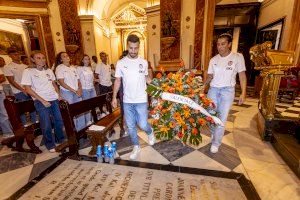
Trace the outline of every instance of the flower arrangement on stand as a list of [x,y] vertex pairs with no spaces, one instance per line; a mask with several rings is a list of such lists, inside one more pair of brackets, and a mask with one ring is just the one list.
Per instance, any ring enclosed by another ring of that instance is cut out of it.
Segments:
[[[201,131],[205,125],[209,127],[215,124],[213,116],[217,117],[217,114],[214,103],[203,94],[204,86],[201,76],[197,76],[192,72],[184,72],[182,68],[179,72],[166,74],[164,73],[158,73],[154,79],[153,77],[152,83],[148,86],[147,91],[151,97],[152,95],[150,109],[151,121],[156,138],[162,140],[170,140],[177,136],[184,144],[189,143],[198,146],[202,142]],[[205,109],[212,117],[205,115],[197,109],[193,109],[187,104],[180,103],[166,100],[162,98],[164,93],[170,93],[177,97],[187,97]]]

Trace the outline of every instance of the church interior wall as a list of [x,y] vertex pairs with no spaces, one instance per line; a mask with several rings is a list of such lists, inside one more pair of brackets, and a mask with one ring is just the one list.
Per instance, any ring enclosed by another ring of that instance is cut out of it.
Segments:
[[84,54],[87,54],[90,58],[95,55],[96,55],[95,37],[94,33],[94,29],[93,16],[88,17],[91,19],[87,20],[82,20],[82,17],[81,20],[81,26],[82,30],[83,42]]
[[281,43],[279,49],[284,50],[286,49],[288,44],[289,36],[291,29],[292,14],[293,12],[294,0],[267,0],[262,4],[259,15],[258,24],[258,28],[260,28],[272,23],[282,18],[285,18],[284,27],[281,38]]
[[98,24],[94,22],[94,26],[95,42],[95,46],[96,52],[98,59],[100,59],[99,54],[99,53],[103,51],[107,53],[108,54],[109,62],[111,61],[111,53],[110,42],[109,33],[104,33],[103,27],[102,27]]

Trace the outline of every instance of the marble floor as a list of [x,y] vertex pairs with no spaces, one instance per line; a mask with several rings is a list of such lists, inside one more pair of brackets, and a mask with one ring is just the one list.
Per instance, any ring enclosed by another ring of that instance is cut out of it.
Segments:
[[[154,163],[164,166],[175,167],[186,167],[216,172],[235,174],[240,173],[244,175],[253,185],[261,199],[287,199],[292,200],[300,199],[300,181],[293,173],[273,148],[271,144],[267,142],[263,142],[258,134],[256,121],[257,109],[257,100],[249,98],[244,105],[238,106],[236,100],[229,115],[222,146],[217,154],[212,154],[209,152],[210,142],[210,137],[209,132],[204,131],[202,135],[202,143],[198,147],[187,145],[184,146],[179,140],[175,139],[167,142],[159,141],[153,146],[149,146],[147,142],[147,137],[144,132],[139,132],[140,141],[142,149],[137,161],[141,163]],[[60,161],[60,156],[56,153],[48,153],[42,145],[43,153],[38,155],[25,153],[17,153],[11,151],[5,147],[1,147],[0,154],[0,199],[5,199],[10,197],[22,188],[29,182],[33,184],[42,173],[50,166]],[[129,160],[129,152],[133,149],[128,136],[119,138],[118,132],[108,140],[117,142],[119,158],[124,161]],[[80,155],[87,155],[90,149],[90,145],[88,141],[82,141]],[[41,143],[40,135],[36,140],[36,145]]]

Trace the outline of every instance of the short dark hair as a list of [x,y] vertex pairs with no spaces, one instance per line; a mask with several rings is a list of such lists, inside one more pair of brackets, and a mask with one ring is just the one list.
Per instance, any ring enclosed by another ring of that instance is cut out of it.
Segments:
[[140,43],[140,40],[138,36],[134,34],[130,34],[127,38],[127,44],[129,42],[136,43]]
[[99,53],[99,56],[104,55],[108,55],[103,51]]
[[93,55],[95,56],[92,56],[92,60],[96,63],[98,62],[98,60],[97,56]]
[[23,61],[27,58],[29,58],[25,55],[21,55],[21,61]]
[[9,49],[7,53],[10,54],[14,54],[19,52],[14,49],[10,49],[10,51]]
[[122,54],[119,59],[121,59],[127,56],[128,54],[128,50],[124,50],[122,53]]
[[55,64],[55,70],[57,66],[63,63],[61,57],[61,55],[64,53],[68,53],[64,51],[62,51],[58,53],[56,57]]
[[231,34],[227,33],[224,33],[220,35],[219,34],[218,39],[224,38],[227,39],[228,43],[231,43],[232,42],[232,38]]

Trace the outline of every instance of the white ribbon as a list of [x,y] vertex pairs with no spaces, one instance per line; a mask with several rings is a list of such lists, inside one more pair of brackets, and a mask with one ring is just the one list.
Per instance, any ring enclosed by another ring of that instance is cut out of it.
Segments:
[[171,93],[163,92],[161,95],[161,97],[162,99],[178,103],[184,104],[196,110],[198,110],[203,114],[206,116],[211,117],[216,124],[220,126],[224,126],[223,122],[218,118],[209,114],[204,108],[195,102],[191,99],[187,97],[184,97],[184,96]]

